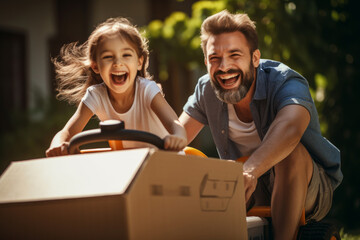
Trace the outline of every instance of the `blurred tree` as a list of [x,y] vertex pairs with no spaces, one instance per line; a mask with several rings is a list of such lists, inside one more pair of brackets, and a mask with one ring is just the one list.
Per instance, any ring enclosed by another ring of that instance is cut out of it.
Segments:
[[360,120],[358,111],[359,99],[355,96],[359,90],[359,49],[358,45],[359,35],[359,15],[357,11],[357,0],[296,0],[292,1],[276,0],[225,0],[221,1],[197,1],[193,6],[192,17],[180,12],[173,13],[164,21],[155,20],[148,25],[146,30],[152,52],[153,71],[157,79],[164,84],[165,94],[170,94],[174,99],[170,103],[179,114],[188,96],[192,93],[198,76],[205,73],[199,36],[201,23],[207,17],[226,8],[231,12],[245,12],[256,22],[262,58],[268,58],[281,61],[293,68],[308,79],[313,97],[318,109],[323,133],[328,138],[341,150],[342,158],[342,167],[345,178],[342,184],[335,193],[334,202],[330,217],[334,217],[350,228],[358,227],[360,223],[360,192],[357,185],[360,181],[360,176],[357,172],[360,168],[360,162],[356,158],[356,150],[360,149],[360,136],[358,124]]
[[192,76],[198,72],[205,73],[203,61],[203,54],[200,45],[200,40],[199,33],[202,22],[206,17],[219,11],[225,8],[225,3],[220,1],[212,2],[202,1],[193,4],[193,9],[191,18],[182,12],[174,12],[167,18],[163,21],[157,20],[152,21],[146,28],[146,34],[150,41],[151,57],[151,63],[156,66],[153,70],[156,77],[164,86],[165,95],[172,95],[168,100],[175,109],[177,113],[181,113],[182,107],[193,88],[195,82],[192,82],[191,79],[196,79]]

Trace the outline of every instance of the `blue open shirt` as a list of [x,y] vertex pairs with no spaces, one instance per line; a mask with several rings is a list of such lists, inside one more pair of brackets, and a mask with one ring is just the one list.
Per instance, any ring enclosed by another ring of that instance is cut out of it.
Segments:
[[[294,104],[303,106],[309,111],[311,118],[308,126],[301,139],[301,143],[305,146],[315,162],[319,163],[330,177],[333,189],[334,189],[341,183],[343,176],[340,167],[340,151],[331,143],[325,138],[321,134],[317,111],[309,90],[309,86],[307,80],[302,76],[282,63],[270,60],[262,60],[257,70],[256,88],[250,107],[254,122],[261,140],[263,139],[273,121],[280,109],[287,105]],[[195,88],[194,94],[190,96],[183,110],[193,118],[205,125],[209,125],[219,156],[224,159],[236,159],[242,156],[241,154],[233,141],[229,139],[229,124],[227,104],[219,100],[216,96],[211,86],[209,74],[200,78]]]

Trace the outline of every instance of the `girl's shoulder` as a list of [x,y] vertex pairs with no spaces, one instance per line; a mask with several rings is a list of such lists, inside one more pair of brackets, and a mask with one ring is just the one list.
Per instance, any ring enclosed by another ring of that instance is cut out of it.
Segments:
[[161,85],[152,80],[140,77],[138,77],[137,82],[137,93],[143,96],[150,96],[151,100],[157,93],[161,92],[162,93]]
[[105,97],[109,96],[107,94],[106,85],[103,83],[99,83],[101,84],[92,85],[88,87],[82,99],[80,100],[84,103],[89,107],[91,104],[91,106],[95,106],[98,102],[103,101],[104,97]]
[[88,92],[101,92],[106,91],[106,87],[105,83],[102,82],[102,83],[89,86],[87,89]]
[[97,84],[89,86],[86,91],[85,94],[82,99],[84,102],[84,99],[93,98],[101,98],[105,95],[107,95],[106,85],[103,83],[99,83],[101,84]]
[[138,76],[137,81],[139,84],[140,85],[148,85],[153,83],[157,84],[156,83],[154,80],[146,79],[148,78],[139,77]]
[[147,88],[154,89],[161,89],[160,84],[157,84],[154,80],[146,79],[148,78],[138,77],[137,80],[138,85],[140,89],[149,89]]

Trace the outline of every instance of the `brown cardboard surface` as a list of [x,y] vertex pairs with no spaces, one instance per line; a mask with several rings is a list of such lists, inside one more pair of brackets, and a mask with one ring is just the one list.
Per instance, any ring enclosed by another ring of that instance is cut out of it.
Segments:
[[127,222],[125,218],[126,214],[125,200],[118,194],[113,196],[103,196],[87,198],[80,198],[46,201],[27,202],[25,203],[5,204],[0,207],[0,239],[9,240],[7,239],[32,240],[43,240],[86,239],[90,240],[107,239],[127,239]]
[[0,179],[0,239],[173,239],[247,239],[247,234],[242,172],[242,164],[224,160],[180,155],[172,152],[158,151],[147,149],[132,150],[76,155],[63,157],[32,160],[12,163]]
[[83,197],[99,196],[113,194],[120,194],[124,193],[130,183],[144,160],[148,154],[149,149],[140,149],[136,150],[120,151],[90,154],[83,154],[50,158],[13,162],[0,178],[0,203],[13,202],[20,202],[61,199]]
[[[246,219],[243,187],[242,164],[229,161],[191,156],[181,156],[158,151],[151,155],[143,167],[137,180],[132,187],[129,197],[129,236],[135,239],[247,239]],[[143,230],[139,231],[137,225],[142,225]]]

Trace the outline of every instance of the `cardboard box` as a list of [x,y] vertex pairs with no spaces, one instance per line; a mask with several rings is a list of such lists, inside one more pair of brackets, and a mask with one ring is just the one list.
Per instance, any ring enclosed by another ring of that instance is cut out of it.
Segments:
[[175,153],[144,148],[131,150],[86,154],[13,162],[0,178],[0,239],[132,239],[165,239],[169,240],[184,239],[247,239],[247,233],[242,171],[242,164],[224,160],[180,155]]

